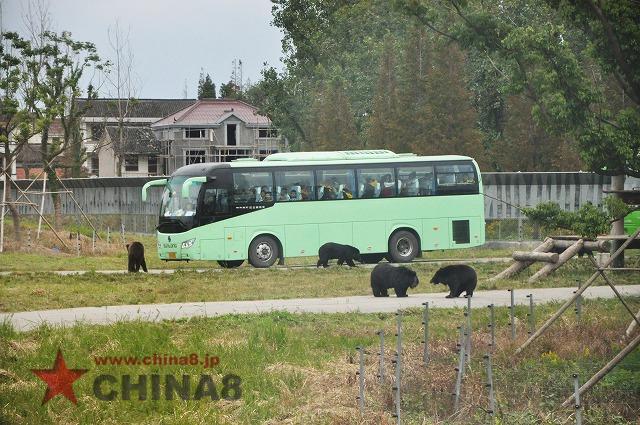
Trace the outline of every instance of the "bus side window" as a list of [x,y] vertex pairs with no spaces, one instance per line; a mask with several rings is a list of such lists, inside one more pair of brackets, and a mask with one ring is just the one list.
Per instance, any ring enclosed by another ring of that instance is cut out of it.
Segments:
[[318,182],[317,191],[317,199],[322,200],[343,200],[352,199],[355,186],[355,180],[354,171],[351,169],[329,169],[325,170],[316,170],[316,181]]
[[393,168],[363,168],[357,170],[358,192],[358,198],[375,198],[392,197],[396,196],[397,190],[397,183],[394,176],[395,174]]
[[410,166],[398,168],[398,178],[400,182],[400,196],[405,197],[426,196],[434,194],[433,181],[434,171],[432,166],[422,165],[424,166]]
[[234,204],[244,204],[269,203],[273,201],[273,182],[272,173],[268,172],[233,172],[233,187],[234,187],[232,199]]
[[314,185],[314,178],[312,170],[286,170],[275,172],[276,187],[280,187],[280,192],[275,200],[278,202],[285,202],[311,200],[315,198],[313,189]]
[[470,162],[463,164],[452,164],[436,166],[437,178],[437,184],[438,192],[442,194],[471,194],[478,193],[478,182],[476,177],[475,168]]

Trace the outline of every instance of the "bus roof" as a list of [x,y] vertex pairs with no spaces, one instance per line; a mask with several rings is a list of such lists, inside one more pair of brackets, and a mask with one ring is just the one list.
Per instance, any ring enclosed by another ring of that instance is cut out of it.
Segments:
[[445,161],[469,161],[474,159],[467,156],[454,155],[420,156],[410,153],[396,154],[390,150],[375,150],[334,151],[322,152],[292,152],[271,154],[261,161],[251,158],[245,158],[232,161],[228,163],[202,163],[185,166],[176,170],[172,175],[210,175],[214,170],[223,168],[268,167],[292,166],[321,165],[339,165],[360,163],[361,164],[377,164],[404,163],[430,161],[436,162]]

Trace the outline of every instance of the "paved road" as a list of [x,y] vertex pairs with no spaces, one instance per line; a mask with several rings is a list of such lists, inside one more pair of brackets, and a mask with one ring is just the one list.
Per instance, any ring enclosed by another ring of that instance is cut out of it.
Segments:
[[[466,305],[466,298],[445,299],[446,292],[435,294],[415,294],[405,298],[375,298],[371,296],[358,296],[329,298],[212,302],[87,307],[0,314],[0,321],[8,320],[17,331],[28,331],[44,323],[55,325],[72,326],[79,322],[94,324],[106,324],[121,321],[158,321],[194,317],[209,317],[230,314],[251,314],[275,311],[286,311],[294,313],[334,313],[357,312],[367,313],[384,312],[393,312],[399,309],[419,307],[425,302],[429,302],[432,308],[462,307]],[[532,293],[536,303],[566,300],[570,298],[575,288],[541,288],[537,289],[516,290],[515,295],[516,304],[528,304],[527,294]],[[510,304],[510,293],[506,290],[477,291],[473,298],[473,306],[483,308],[492,303],[497,306],[505,306]],[[611,298],[615,296],[608,286],[590,287],[583,295],[587,298]],[[640,296],[640,285],[617,286],[622,296]]]
[[[437,265],[449,264],[453,263],[460,264],[489,263],[508,263],[514,260],[510,257],[489,257],[487,258],[446,259],[420,260],[415,260],[411,263],[423,264],[422,263]],[[26,271],[4,271],[0,272],[0,276],[9,276],[13,274],[50,273],[63,276],[74,275],[81,275],[92,272],[100,274],[124,274],[128,273],[125,268],[120,270],[94,270],[96,271],[82,270],[54,271],[40,271],[36,272]],[[177,269],[149,269],[149,274],[172,274],[178,271],[191,271],[199,273],[210,272],[220,272],[224,270],[232,271],[237,269],[206,268],[202,269],[182,268]],[[315,269],[317,266],[309,265],[302,265],[298,266],[274,266],[270,269],[284,270],[297,269]],[[357,267],[368,268],[373,268],[376,264],[361,264]],[[242,270],[250,269],[257,271],[268,269],[258,269],[251,267],[243,267]]]

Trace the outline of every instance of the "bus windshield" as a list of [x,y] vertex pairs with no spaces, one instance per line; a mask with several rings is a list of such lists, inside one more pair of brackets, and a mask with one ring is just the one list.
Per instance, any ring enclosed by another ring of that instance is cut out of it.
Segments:
[[202,183],[200,182],[193,182],[190,187],[188,197],[182,197],[182,186],[185,180],[190,177],[184,176],[178,176],[170,179],[165,187],[162,198],[161,209],[160,213],[161,217],[187,217],[195,215],[198,196]]

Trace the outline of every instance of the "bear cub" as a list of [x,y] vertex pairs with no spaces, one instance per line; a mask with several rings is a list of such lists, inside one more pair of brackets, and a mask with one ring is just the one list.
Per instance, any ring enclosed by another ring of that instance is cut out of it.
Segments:
[[338,259],[337,265],[341,265],[346,262],[351,267],[356,267],[354,260],[361,262],[360,252],[357,248],[347,245],[329,242],[322,245],[319,249],[318,253],[319,259],[317,263],[317,267],[323,266],[324,267],[328,267],[328,261],[331,259]]
[[126,245],[128,252],[128,272],[138,272],[141,266],[144,272],[148,272],[144,256],[144,247],[142,243],[136,241]]
[[436,284],[442,283],[450,288],[450,293],[445,298],[456,298],[460,296],[462,292],[466,293],[465,297],[472,297],[477,284],[477,276],[475,270],[471,267],[467,265],[450,265],[439,269],[435,274],[431,280],[431,283]]
[[371,274],[371,285],[374,297],[388,297],[388,289],[393,288],[397,297],[407,297],[407,288],[414,288],[419,284],[419,280],[415,271],[403,266],[394,266],[383,263],[375,266]]

